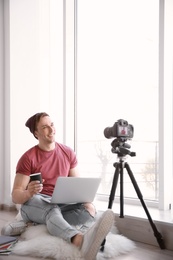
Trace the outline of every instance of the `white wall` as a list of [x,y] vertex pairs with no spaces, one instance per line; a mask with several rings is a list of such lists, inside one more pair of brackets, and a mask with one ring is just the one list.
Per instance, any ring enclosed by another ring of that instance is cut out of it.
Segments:
[[[22,153],[38,142],[25,126],[26,120],[35,113],[44,111],[50,114],[54,121],[60,128],[58,132],[58,137],[62,142],[63,134],[63,125],[62,121],[63,117],[63,54],[62,50],[63,46],[63,37],[62,33],[63,29],[63,1],[57,0],[4,0],[0,0],[0,100],[0,114],[1,118],[0,123],[1,124],[0,131],[1,148],[0,169],[0,205],[4,204],[7,205],[11,204],[11,189],[15,174],[15,170],[16,164]],[[1,57],[4,53],[4,63]]]
[[[32,115],[42,110],[42,109],[47,111],[49,107],[49,100],[43,100],[45,97],[44,92],[46,89],[42,90],[41,87],[41,82],[40,49],[40,18],[39,1],[31,0],[32,1],[22,0],[13,0],[10,4],[10,77],[10,134],[11,140],[10,144],[11,150],[11,173],[15,171],[15,166],[21,154],[28,148],[34,144],[36,140],[32,136],[28,134],[28,130],[25,126],[26,120]],[[47,87],[47,96],[49,96],[49,83]],[[46,104],[44,108],[41,107],[41,101]],[[49,69],[47,75],[49,78]]]

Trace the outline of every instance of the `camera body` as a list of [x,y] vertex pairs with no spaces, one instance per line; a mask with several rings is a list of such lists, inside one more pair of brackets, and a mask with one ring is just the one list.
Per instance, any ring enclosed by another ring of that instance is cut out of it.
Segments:
[[125,120],[121,119],[120,118],[117,122],[116,121],[112,127],[108,127],[104,129],[104,136],[109,139],[112,138],[116,138],[114,137],[118,138],[129,139],[133,138],[134,132],[134,127]]

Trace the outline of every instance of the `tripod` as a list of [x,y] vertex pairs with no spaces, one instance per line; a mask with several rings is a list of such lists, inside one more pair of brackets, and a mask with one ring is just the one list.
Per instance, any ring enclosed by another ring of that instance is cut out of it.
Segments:
[[[130,154],[131,156],[135,156],[135,153],[130,153],[127,149],[123,148],[119,148],[119,152],[113,151],[118,154],[119,160],[119,162],[113,164],[115,168],[114,176],[109,199],[108,208],[111,210],[115,195],[115,191],[117,186],[119,176],[120,174],[120,218],[124,218],[124,203],[123,184],[123,180],[124,168],[126,169],[129,176],[136,192],[138,197],[139,198],[142,205],[148,218],[150,224],[153,230],[154,234],[161,249],[165,249],[165,247],[164,242],[162,236],[158,231],[151,217],[149,212],[143,199],[143,197],[138,185],[130,168],[130,167],[127,162],[124,162],[123,158],[125,154]],[[103,253],[106,240],[105,238],[103,242],[102,243],[100,249]]]

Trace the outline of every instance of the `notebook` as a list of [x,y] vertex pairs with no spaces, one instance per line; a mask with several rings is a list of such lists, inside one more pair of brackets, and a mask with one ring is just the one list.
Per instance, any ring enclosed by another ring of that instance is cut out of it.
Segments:
[[58,177],[51,199],[42,197],[42,199],[50,203],[63,204],[79,203],[92,202],[94,199],[100,183],[101,179],[102,178],[86,177]]
[[1,235],[0,238],[0,246],[2,246],[6,244],[12,243],[18,240],[17,239],[17,238],[13,236],[9,236]]

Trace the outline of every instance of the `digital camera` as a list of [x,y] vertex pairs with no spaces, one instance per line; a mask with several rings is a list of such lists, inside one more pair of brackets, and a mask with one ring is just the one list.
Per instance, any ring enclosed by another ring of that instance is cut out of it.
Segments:
[[104,136],[109,139],[112,138],[122,138],[129,139],[133,138],[134,133],[134,129],[132,125],[127,122],[126,120],[120,119],[117,122],[116,121],[112,127],[108,127],[104,129]]

